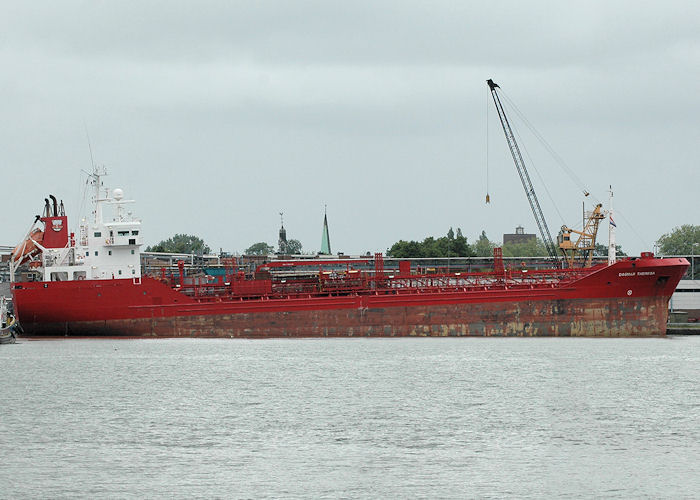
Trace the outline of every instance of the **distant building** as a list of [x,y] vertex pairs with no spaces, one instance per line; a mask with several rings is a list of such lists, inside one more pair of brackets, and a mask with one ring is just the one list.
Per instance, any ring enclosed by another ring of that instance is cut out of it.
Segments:
[[514,234],[503,234],[503,245],[525,243],[536,239],[536,234],[528,234],[524,233],[524,228],[521,226],[517,226]]
[[689,320],[696,322],[700,320],[700,280],[693,280],[687,279],[680,281],[669,303],[669,309],[672,311],[682,311],[686,313]]
[[328,255],[332,254],[331,249],[328,224],[327,219],[327,212],[324,208],[324,217],[322,234],[322,238],[320,254]]

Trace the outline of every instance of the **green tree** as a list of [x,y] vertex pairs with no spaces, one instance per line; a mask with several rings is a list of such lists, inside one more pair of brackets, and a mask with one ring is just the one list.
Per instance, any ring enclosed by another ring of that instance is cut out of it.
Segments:
[[663,235],[658,239],[660,254],[669,255],[700,255],[700,225],[693,225],[687,224],[675,228],[669,233]]
[[298,255],[302,253],[302,245],[300,241],[296,239],[291,239],[287,241],[287,253],[293,255]]
[[491,242],[488,238],[485,232],[483,230],[477,241],[473,244],[473,249],[476,255],[480,257],[493,257],[493,250],[497,245]]
[[503,255],[506,257],[546,257],[548,254],[545,246],[541,239],[537,238],[532,239],[521,243],[510,243],[503,246]]
[[181,234],[175,234],[175,235],[152,246],[147,247],[144,251],[151,252],[184,253],[189,254],[197,254],[199,255],[211,253],[210,247],[200,238],[193,235]]
[[252,245],[245,250],[245,254],[250,255],[268,255],[274,252],[274,247],[264,242],[259,242]]
[[391,248],[387,252],[387,256],[398,258],[414,258],[423,257],[421,242],[413,241],[408,241],[400,240],[393,244]]
[[391,248],[386,252],[388,256],[396,258],[414,258],[427,257],[434,258],[455,257],[467,257],[475,255],[459,227],[457,230],[456,236],[451,227],[446,236],[441,237],[437,239],[431,236],[425,238],[422,242],[401,240],[393,244]]
[[455,236],[454,239],[450,238],[450,234],[448,231],[448,241],[450,246],[448,250],[448,256],[470,257],[475,255],[473,250],[467,241],[467,238],[463,236],[461,228],[457,228],[456,238]]
[[446,237],[437,239],[437,240],[433,237],[426,237],[422,243],[422,253],[424,257],[439,258],[447,256],[448,252],[448,241]]

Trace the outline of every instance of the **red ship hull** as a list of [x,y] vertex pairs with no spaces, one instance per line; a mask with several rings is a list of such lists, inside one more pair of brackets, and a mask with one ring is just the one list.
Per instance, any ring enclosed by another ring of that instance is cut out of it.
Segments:
[[504,280],[502,285],[475,286],[449,290],[401,289],[388,288],[360,293],[295,296],[230,297],[192,298],[153,278],[13,283],[15,309],[26,335],[51,335],[173,337],[242,337],[246,338],[356,336],[655,336],[665,335],[669,299],[689,264],[682,258],[664,259],[643,258],[591,269],[589,273],[558,282],[518,285]]

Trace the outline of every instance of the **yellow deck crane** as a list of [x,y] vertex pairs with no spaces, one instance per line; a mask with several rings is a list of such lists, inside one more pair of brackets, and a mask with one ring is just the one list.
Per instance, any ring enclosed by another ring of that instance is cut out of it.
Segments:
[[[600,221],[606,217],[602,209],[602,204],[598,203],[592,211],[588,212],[584,212],[584,226],[581,232],[563,225],[557,238],[560,250],[564,257],[569,268],[575,267],[578,261],[580,267],[591,267],[595,248],[598,229]],[[578,238],[575,243],[571,239],[571,234],[577,234]]]

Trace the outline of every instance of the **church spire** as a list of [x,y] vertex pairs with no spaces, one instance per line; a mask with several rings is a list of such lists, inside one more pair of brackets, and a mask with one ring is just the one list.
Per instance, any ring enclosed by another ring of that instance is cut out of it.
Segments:
[[329,233],[327,218],[327,207],[328,206],[324,205],[324,217],[323,226],[321,247],[320,254],[331,255],[331,249]]
[[279,231],[279,237],[278,241],[279,251],[280,254],[286,254],[288,249],[288,244],[287,240],[286,231],[283,224],[283,212],[279,213],[281,220],[281,227]]

